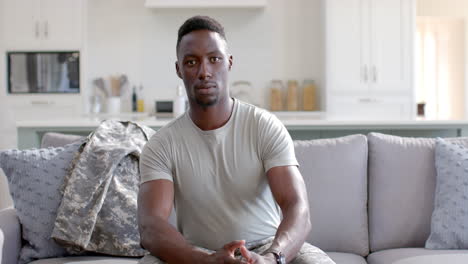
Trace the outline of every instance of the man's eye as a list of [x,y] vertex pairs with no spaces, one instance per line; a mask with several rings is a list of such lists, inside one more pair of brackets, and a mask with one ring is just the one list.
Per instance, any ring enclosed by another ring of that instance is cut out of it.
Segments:
[[194,60],[188,60],[184,63],[190,66],[192,66],[196,64],[196,61]]
[[219,57],[212,57],[211,56],[210,61],[214,63],[214,62],[218,62],[222,59]]

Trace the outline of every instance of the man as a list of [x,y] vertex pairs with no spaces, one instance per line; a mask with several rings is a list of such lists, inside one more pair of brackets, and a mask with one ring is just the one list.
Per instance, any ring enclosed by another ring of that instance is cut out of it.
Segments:
[[[233,57],[229,55],[224,29],[217,21],[208,17],[197,16],[189,19],[180,27],[178,34],[176,72],[184,82],[190,106],[186,113],[159,130],[145,146],[139,163],[142,180],[139,196],[139,218],[141,243],[151,254],[144,257],[139,263],[333,263],[323,251],[304,242],[311,228],[306,190],[295,156],[293,143],[287,131],[280,121],[268,112],[229,97],[228,74],[233,64]],[[167,222],[174,203],[176,208],[178,231]]]

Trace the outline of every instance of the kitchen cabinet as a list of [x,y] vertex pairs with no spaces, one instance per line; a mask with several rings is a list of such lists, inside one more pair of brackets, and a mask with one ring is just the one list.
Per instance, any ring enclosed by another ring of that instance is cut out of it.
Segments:
[[[386,108],[383,112],[400,113],[402,118],[410,117],[414,114],[412,109],[413,85],[413,48],[415,8],[414,0],[326,0],[325,5],[326,15],[326,75],[327,111],[344,116],[349,115],[353,110],[348,107],[378,112]],[[398,103],[385,104],[385,96],[396,96]],[[338,104],[348,96],[347,103]]]
[[327,117],[331,119],[348,120],[401,120],[410,119],[411,105],[411,99],[406,96],[393,96],[389,95],[381,96],[355,96],[346,95],[342,96],[332,96],[329,101],[330,105],[335,105],[339,107],[331,107],[327,113]]
[[2,5],[0,10],[2,22],[3,44],[3,48],[11,48],[20,43],[34,43],[39,36],[39,15],[37,11],[39,8],[39,1],[23,0],[3,0],[1,3]]
[[3,28],[4,40],[4,48],[8,50],[47,50],[80,49],[82,45],[84,22],[83,16],[84,12],[84,0],[2,0],[1,16]]
[[152,8],[262,8],[266,6],[268,0],[145,0],[145,7]]

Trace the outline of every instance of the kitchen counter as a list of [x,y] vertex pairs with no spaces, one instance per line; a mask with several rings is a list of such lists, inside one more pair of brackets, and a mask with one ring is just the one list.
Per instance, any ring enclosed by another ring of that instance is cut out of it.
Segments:
[[[311,139],[336,137],[359,133],[366,134],[370,132],[378,132],[403,136],[432,137],[453,137],[468,136],[468,120],[423,120],[419,119],[415,120],[339,120],[327,119],[323,113],[295,113],[279,112],[275,113],[286,127],[290,133],[293,139]],[[87,135],[97,127],[102,120],[109,119],[116,119],[137,122],[157,130],[170,122],[173,118],[159,118],[145,114],[136,114],[130,113],[117,116],[98,115],[96,116],[84,116],[73,118],[51,118],[39,120],[22,120],[16,122],[18,133],[18,148],[24,148],[39,147],[42,135],[47,132],[57,132],[73,134]]]
[[[371,127],[380,126],[384,127],[403,126],[453,126],[468,125],[468,120],[427,120],[423,119],[403,120],[370,120],[366,119],[360,120],[345,120],[331,119],[327,118],[325,114],[321,112],[273,112],[283,123],[286,127],[295,126],[310,126],[318,128],[326,126],[326,127],[373,126]],[[20,120],[16,122],[17,127],[97,127],[101,121],[108,119],[113,119],[137,122],[143,125],[154,127],[162,127],[174,119],[170,117],[158,117],[150,115],[146,113],[123,113],[117,116],[104,114],[96,115],[86,115],[69,118],[60,117],[49,119]]]

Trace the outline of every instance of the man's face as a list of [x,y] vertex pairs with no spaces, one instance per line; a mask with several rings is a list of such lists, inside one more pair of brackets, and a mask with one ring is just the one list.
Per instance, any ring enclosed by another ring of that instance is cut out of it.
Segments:
[[179,44],[176,66],[177,74],[184,82],[189,100],[203,107],[215,105],[221,98],[228,97],[229,93],[227,85],[228,79],[228,73],[232,65],[232,56],[227,54],[227,48],[225,40],[217,33],[207,30],[197,30],[183,36]]

